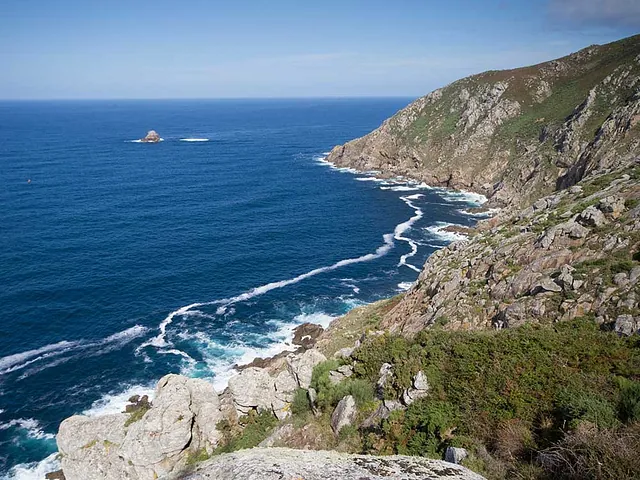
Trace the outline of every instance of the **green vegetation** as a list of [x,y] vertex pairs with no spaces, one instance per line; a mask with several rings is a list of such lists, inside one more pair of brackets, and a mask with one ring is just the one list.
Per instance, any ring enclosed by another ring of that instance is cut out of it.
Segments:
[[255,447],[266,438],[279,422],[270,411],[264,411],[256,412],[252,410],[249,414],[240,418],[239,422],[241,429],[233,428],[228,421],[224,420],[218,423],[216,428],[223,433],[223,439],[222,444],[215,449],[213,454],[227,453],[243,449],[251,448]]
[[151,408],[151,404],[147,403],[145,404],[140,404],[134,411],[129,414],[129,416],[125,422],[124,426],[127,427],[136,422],[142,419],[146,412]]
[[323,410],[327,410],[335,407],[340,400],[345,396],[349,395],[353,396],[358,406],[361,406],[373,401],[374,397],[374,392],[373,385],[364,379],[354,378],[349,378],[337,384],[333,384],[329,378],[329,371],[335,370],[339,367],[339,363],[335,360],[328,360],[314,367],[311,384],[317,393],[317,403],[319,408]]
[[[511,330],[465,332],[436,329],[421,331],[413,340],[387,334],[369,340],[354,353],[355,376],[335,386],[329,380],[329,372],[340,365],[333,359],[318,365],[314,371],[312,385],[318,391],[318,406],[324,413],[316,422],[329,422],[329,414],[342,396],[350,393],[356,397],[361,418],[366,418],[378,404],[372,394],[382,363],[393,363],[393,373],[383,393],[386,398],[398,398],[411,384],[412,377],[422,369],[431,385],[428,397],[418,400],[403,411],[396,411],[380,424],[367,428],[345,430],[337,440],[363,453],[420,455],[441,458],[447,446],[463,446],[472,453],[466,464],[489,478],[631,478],[620,473],[640,468],[640,457],[629,454],[629,448],[612,449],[612,445],[640,445],[640,339],[623,337],[603,330],[590,318],[548,325],[527,325]],[[611,472],[593,471],[600,455]],[[310,415],[305,409],[293,417]]]

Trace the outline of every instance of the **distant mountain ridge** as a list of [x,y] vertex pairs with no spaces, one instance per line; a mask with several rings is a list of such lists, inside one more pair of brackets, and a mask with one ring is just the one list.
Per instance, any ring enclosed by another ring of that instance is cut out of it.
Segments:
[[364,170],[377,170],[388,176],[404,175],[433,185],[472,190],[487,195],[495,205],[525,205],[557,189],[575,184],[587,174],[619,166],[639,149],[640,139],[640,34],[605,45],[594,45],[562,58],[532,66],[502,71],[490,71],[458,80],[415,101],[387,120],[373,132],[333,149],[327,159],[337,165]]

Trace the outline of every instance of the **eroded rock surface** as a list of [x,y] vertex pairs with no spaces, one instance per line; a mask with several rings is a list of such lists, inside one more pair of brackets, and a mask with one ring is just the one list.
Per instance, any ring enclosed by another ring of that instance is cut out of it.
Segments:
[[396,479],[411,480],[437,480],[441,479],[452,480],[480,480],[484,478],[461,466],[437,460],[430,460],[422,457],[390,456],[380,457],[344,454],[326,451],[295,450],[283,448],[256,448],[218,456],[198,466],[193,473],[183,476],[184,480],[302,480],[392,480]]

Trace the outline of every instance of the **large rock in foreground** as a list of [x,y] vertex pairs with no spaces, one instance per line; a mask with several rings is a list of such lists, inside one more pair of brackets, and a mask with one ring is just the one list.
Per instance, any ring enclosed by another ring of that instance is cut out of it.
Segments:
[[222,436],[215,426],[223,417],[218,396],[211,384],[199,379],[192,379],[177,375],[167,375],[158,382],[152,407],[138,418],[124,414],[116,414],[99,417],[74,416],[62,421],[57,438],[57,445],[62,456],[61,465],[67,480],[119,480],[124,479],[153,480],[175,474],[183,469],[190,454],[203,450],[212,451],[218,444]]
[[251,480],[255,479],[268,480],[292,480],[296,479],[313,480],[387,480],[398,479],[409,480],[426,479],[435,480],[439,479],[454,480],[482,480],[482,477],[461,466],[438,460],[431,460],[420,457],[396,456],[386,456],[382,457],[344,454],[326,451],[297,450],[282,448],[256,448],[218,456],[198,466],[194,472],[181,478],[188,480]]

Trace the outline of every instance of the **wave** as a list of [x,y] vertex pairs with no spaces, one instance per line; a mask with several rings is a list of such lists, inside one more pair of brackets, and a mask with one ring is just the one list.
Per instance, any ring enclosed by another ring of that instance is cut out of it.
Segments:
[[[128,143],[154,143],[152,142],[143,142],[142,139],[137,139],[133,140],[125,141]],[[160,142],[164,141],[164,138],[160,138]]]
[[42,480],[47,473],[59,470],[60,468],[59,456],[57,452],[50,455],[41,461],[21,464],[16,465],[9,470],[6,480]]
[[406,291],[410,289],[414,284],[413,282],[402,282],[398,284],[398,290],[402,291]]
[[180,141],[187,142],[207,142],[211,139],[207,138],[181,138]]
[[461,209],[457,210],[458,213],[469,216],[473,217],[482,218],[486,218],[494,216],[494,215],[500,211],[500,209],[498,208],[491,208],[493,209],[489,209],[479,212],[470,212],[469,210],[465,209]]
[[134,395],[148,395],[149,399],[153,399],[154,393],[154,387],[151,385],[128,385],[122,389],[112,391],[104,395],[99,399],[92,403],[91,407],[81,413],[85,416],[99,416],[118,413],[122,412],[130,397]]
[[37,439],[51,439],[56,438],[54,434],[44,432],[41,426],[37,420],[30,418],[25,419],[19,418],[4,423],[0,423],[0,431],[12,428],[18,428],[25,431],[26,435],[30,438]]
[[444,200],[452,202],[464,202],[472,206],[479,206],[483,204],[487,201],[487,197],[481,194],[476,193],[463,190],[453,190],[441,188],[437,188],[439,189],[434,189]]
[[416,242],[407,237],[403,236],[403,233],[411,228],[413,224],[423,217],[423,212],[420,208],[415,206],[411,201],[421,197],[421,194],[417,194],[410,197],[400,197],[408,206],[414,209],[415,215],[405,222],[396,226],[394,233],[394,238],[399,241],[405,241],[412,247],[410,252],[401,256],[399,261],[398,266],[405,266],[419,273],[421,269],[411,264],[407,263],[407,259],[414,256],[418,250],[418,246]]
[[19,379],[25,378],[46,369],[58,365],[78,356],[91,349],[99,349],[91,353],[91,356],[100,355],[121,347],[147,332],[148,328],[136,325],[125,330],[96,341],[87,341],[83,340],[73,341],[62,341],[39,348],[7,356],[0,359],[0,375],[6,374],[24,369],[34,364],[39,365],[26,371]]
[[445,231],[446,227],[454,226],[457,224],[442,222],[438,222],[434,225],[424,229],[431,234],[437,240],[449,243],[466,239],[468,237],[461,233],[457,232]]
[[[224,308],[236,303],[245,301],[264,294],[270,291],[292,285],[322,273],[328,272],[353,264],[372,261],[386,255],[394,245],[394,234],[386,234],[382,236],[384,244],[377,248],[375,253],[371,253],[358,257],[341,260],[331,265],[317,268],[287,280],[272,282],[252,289],[239,295],[223,299],[206,302],[194,303],[180,308],[170,313],[159,325],[160,333],[138,347],[138,351],[145,347],[150,346],[161,348],[167,347],[169,344],[166,339],[166,332],[167,326],[171,324],[176,316],[183,315],[193,309],[210,305],[220,305]],[[403,229],[404,222],[399,227]],[[220,308],[216,311],[224,312]],[[395,231],[399,231],[397,226]]]

